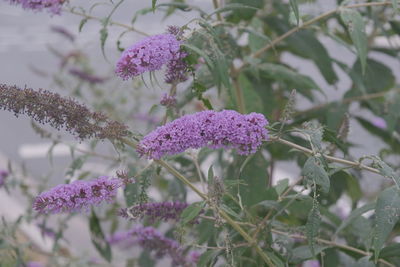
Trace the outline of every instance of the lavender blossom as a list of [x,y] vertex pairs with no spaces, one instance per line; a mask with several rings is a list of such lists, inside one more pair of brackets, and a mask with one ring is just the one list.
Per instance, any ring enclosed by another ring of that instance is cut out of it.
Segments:
[[189,148],[198,148],[207,146],[214,149],[223,148],[236,148],[239,154],[244,155],[255,153],[260,146],[262,141],[268,139],[267,131],[264,127],[269,123],[262,114],[252,113],[244,115],[232,110],[224,110],[219,112],[211,111],[204,111],[189,115],[186,115],[154,130],[144,137],[138,145],[138,153],[152,159],[158,159],[165,155],[174,155],[182,152]]
[[180,43],[173,34],[160,34],[145,38],[127,49],[122,53],[121,57],[117,63],[116,72],[122,79],[127,80],[148,71],[160,70],[162,66],[173,60],[177,60],[181,57],[180,48],[181,41]]
[[191,266],[195,266],[198,259],[198,253],[191,252],[188,256],[185,255],[184,250],[175,240],[168,238],[164,236],[154,228],[150,227],[137,226],[132,229],[125,232],[116,232],[112,237],[108,238],[108,242],[112,245],[116,245],[123,244],[127,249],[126,245],[129,240],[133,240],[131,244],[140,246],[144,249],[154,254],[153,256],[157,258],[161,258],[165,256],[169,256],[172,260],[172,265],[183,266],[187,267]]
[[74,34],[73,34],[65,28],[61,26],[59,26],[53,25],[55,26],[51,26],[51,30],[54,32],[58,33],[66,38],[72,42],[76,41],[75,40],[75,38]]
[[111,202],[113,197],[115,196],[119,187],[123,186],[122,180],[115,178],[108,179],[105,175],[97,179],[89,181],[85,181],[79,180],[75,181],[70,184],[62,184],[55,187],[48,191],[44,192],[37,196],[34,202],[33,207],[35,210],[41,213],[77,212],[82,210],[87,210],[92,205],[98,205],[103,201]]
[[133,220],[137,219],[141,219],[145,217],[149,219],[150,223],[153,223],[160,220],[166,221],[171,220],[178,220],[182,211],[189,205],[186,203],[177,201],[175,202],[146,203],[138,204],[133,206],[125,209],[121,209],[120,214],[122,216]]
[[30,261],[26,263],[26,267],[44,267],[45,265],[43,263],[35,261]]
[[21,5],[23,9],[29,9],[35,11],[41,11],[45,9],[50,13],[53,15],[59,15],[61,12],[62,5],[66,2],[68,1],[65,0],[6,0],[6,1],[16,5]]
[[48,124],[58,130],[64,128],[72,134],[83,140],[84,139],[95,137],[101,139],[116,139],[128,135],[127,126],[115,121],[109,120],[104,114],[96,112],[92,112],[85,106],[78,103],[74,100],[70,98],[62,97],[58,94],[45,90],[40,89],[37,91],[29,88],[21,89],[16,86],[11,86],[4,84],[0,84],[0,109],[11,111],[17,116],[21,114],[25,114],[37,121],[44,124]]
[[378,117],[374,119],[373,118],[372,123],[373,125],[381,129],[387,129],[387,125],[386,121],[382,118],[380,117]]
[[172,107],[176,105],[176,100],[175,96],[172,96],[165,93],[162,98],[160,102],[161,105],[168,107]]
[[8,172],[4,170],[0,170],[0,187],[2,187],[5,183],[5,181],[9,174]]
[[106,78],[99,77],[86,72],[75,68],[73,68],[69,70],[69,72],[70,74],[78,78],[83,81],[85,81],[91,84],[104,83],[106,80]]

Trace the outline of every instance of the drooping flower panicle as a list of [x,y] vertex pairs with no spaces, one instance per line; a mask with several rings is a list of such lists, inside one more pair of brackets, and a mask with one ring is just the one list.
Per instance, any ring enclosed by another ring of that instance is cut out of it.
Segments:
[[123,180],[115,178],[110,178],[103,176],[90,181],[77,180],[69,184],[62,184],[55,187],[48,191],[44,192],[37,196],[34,202],[33,207],[35,210],[41,213],[78,212],[82,210],[87,210],[90,206],[99,204],[104,201],[111,202],[115,196],[119,187],[123,186]]
[[174,202],[170,202],[148,203],[138,204],[128,208],[122,209],[121,208],[120,215],[132,220],[145,218],[149,219],[150,223],[153,223],[161,220],[165,221],[172,220],[178,220],[182,212],[189,204],[182,202],[176,201]]
[[31,9],[29,10],[39,11],[46,10],[53,15],[58,15],[61,13],[61,9],[64,3],[68,1],[65,0],[7,0],[5,1],[12,3],[10,4],[20,5],[25,9]]
[[144,249],[155,254],[153,255],[158,258],[161,258],[165,256],[169,256],[172,260],[172,265],[189,267],[190,266],[196,266],[196,263],[199,257],[197,252],[191,252],[186,256],[182,247],[174,240],[166,237],[159,232],[155,228],[151,227],[136,226],[136,227],[128,231],[124,232],[117,232],[112,236],[108,238],[108,242],[112,245],[123,245],[124,248],[128,248],[134,245],[139,245]]
[[199,148],[207,146],[214,149],[223,148],[236,148],[239,154],[244,155],[255,153],[263,141],[269,137],[265,126],[269,123],[262,114],[256,113],[252,113],[244,115],[232,110],[224,110],[219,112],[213,111],[204,111],[189,115],[186,115],[154,130],[144,137],[138,145],[138,153],[152,159],[158,159],[165,155],[174,155],[182,152],[190,148]]
[[149,71],[160,70],[163,65],[167,65],[167,72],[165,76],[165,83],[178,83],[186,80],[187,76],[188,66],[183,60],[188,54],[180,48],[182,41],[177,39],[179,36],[174,34],[175,32],[171,33],[161,34],[148,37],[134,44],[123,52],[117,63],[116,72],[124,81]]
[[127,127],[123,124],[109,119],[104,114],[96,112],[92,112],[85,106],[70,98],[60,96],[59,94],[40,89],[36,91],[30,88],[21,89],[16,86],[12,86],[4,84],[0,84],[0,109],[11,111],[17,116],[21,114],[25,114],[37,121],[44,124],[48,124],[58,130],[64,128],[72,134],[83,140],[84,139],[95,137],[101,139],[116,139],[128,135]]

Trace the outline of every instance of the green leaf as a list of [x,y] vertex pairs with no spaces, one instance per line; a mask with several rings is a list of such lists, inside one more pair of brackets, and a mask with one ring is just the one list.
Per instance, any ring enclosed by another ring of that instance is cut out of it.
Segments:
[[299,14],[299,9],[298,5],[297,0],[290,0],[290,5],[293,11],[296,18],[297,24],[298,26],[299,24],[300,19]]
[[363,214],[368,211],[374,209],[376,205],[375,203],[370,203],[363,206],[352,211],[350,215],[344,220],[343,220],[341,224],[337,229],[334,235],[338,235],[339,233]]
[[392,0],[392,6],[396,13],[397,11],[398,13],[398,0]]
[[365,24],[362,17],[359,12],[353,9],[342,8],[340,14],[342,20],[347,27],[349,33],[354,45],[355,45],[361,63],[362,69],[362,73],[365,74],[366,67],[367,51],[368,47],[367,36],[365,30]]
[[278,195],[281,195],[286,189],[287,187],[288,189],[289,184],[289,180],[288,178],[284,178],[286,179],[279,180],[276,186],[275,185],[275,189]]
[[222,252],[219,250],[208,250],[201,255],[197,264],[198,267],[203,267],[210,266],[214,265],[212,263],[216,260],[217,256]]
[[89,227],[91,235],[91,238],[92,242],[97,250],[103,258],[109,262],[111,262],[112,256],[112,252],[109,243],[105,240],[105,236],[103,232],[98,218],[94,210],[92,210],[91,215],[89,219]]
[[[321,73],[329,84],[334,84],[338,79],[338,78],[333,68],[333,62],[326,49],[316,37],[313,31],[306,29],[298,32],[289,36],[286,40],[285,44],[287,45],[289,50],[299,56],[313,60],[319,69]],[[272,15],[265,18],[267,25],[276,31],[280,35],[285,33],[289,31],[292,27],[283,19],[279,18],[275,15]],[[293,88],[299,89],[297,86]]]
[[270,63],[265,63],[258,66],[258,67],[262,75],[271,79],[285,82],[293,88],[295,88],[302,94],[310,99],[312,98],[312,94],[311,90],[316,89],[322,91],[318,85],[310,78],[306,76],[300,74],[283,65],[281,65]]
[[155,11],[157,0],[152,0],[152,5],[153,13]]
[[398,221],[400,217],[400,190],[394,186],[386,189],[379,194],[375,210],[375,218],[376,222],[375,226],[373,239],[374,241],[373,246],[375,253],[375,260],[377,260],[379,256],[380,251],[392,230],[394,226]]
[[208,179],[208,184],[211,185],[214,180],[214,176],[213,167],[212,164],[209,168],[208,173],[208,177],[207,175]]
[[380,251],[379,258],[384,258],[399,257],[400,253],[400,243],[394,243],[385,247]]
[[[301,246],[294,248],[291,254],[290,261],[292,263],[299,264],[308,259],[310,259],[314,257],[313,253],[311,251],[309,246]],[[315,247],[315,254],[317,255],[327,248],[328,247],[324,247],[317,245]]]
[[130,183],[125,186],[124,191],[125,201],[127,206],[131,206],[136,202],[137,202],[139,195],[139,185],[135,183]]
[[316,241],[315,239],[318,235],[319,228],[321,223],[321,216],[318,205],[318,203],[314,198],[313,202],[313,206],[308,216],[308,219],[306,225],[306,234],[311,253],[314,257],[316,255],[315,244],[316,246]]
[[323,163],[320,158],[319,158],[312,156],[313,157],[309,157],[304,165],[302,172],[302,174],[305,178],[308,183],[312,184],[314,183],[321,186],[323,192],[328,193],[329,191],[330,186],[330,182],[329,177],[323,166]]
[[108,37],[108,31],[106,27],[103,27],[100,31],[100,38],[101,50],[104,57],[105,57],[105,50],[104,52],[105,43]]
[[381,174],[385,177],[389,178],[393,180],[398,190],[399,188],[400,190],[400,176],[396,174],[396,172],[387,164],[378,157],[376,156],[369,157],[373,159],[373,167],[377,168]]
[[79,32],[81,32],[83,28],[83,26],[87,23],[88,19],[86,18],[85,18],[81,20],[79,26]]
[[184,225],[190,222],[198,216],[198,215],[204,207],[205,203],[203,202],[197,202],[190,205],[183,210],[180,217],[182,222]]
[[262,113],[263,109],[263,104],[262,100],[257,93],[253,87],[252,83],[250,81],[243,72],[239,76],[238,81],[239,85],[243,92],[243,96],[247,112],[255,112]]
[[394,151],[398,153],[400,152],[400,143],[397,139],[392,137],[391,134],[386,131],[375,126],[373,124],[366,120],[360,117],[356,117],[357,121],[368,131],[372,134],[377,136],[384,142]]
[[375,267],[376,265],[372,262],[370,260],[370,256],[366,256],[361,258],[352,266],[355,267]]
[[[261,152],[257,152],[247,163],[244,167],[241,173],[240,178],[240,182],[245,183],[239,185],[240,195],[244,206],[251,206],[260,202],[264,200],[271,199],[268,193],[268,180],[269,178],[267,169],[268,163],[264,157]],[[239,167],[237,166],[231,166],[234,167]],[[237,192],[233,193],[236,195]]]

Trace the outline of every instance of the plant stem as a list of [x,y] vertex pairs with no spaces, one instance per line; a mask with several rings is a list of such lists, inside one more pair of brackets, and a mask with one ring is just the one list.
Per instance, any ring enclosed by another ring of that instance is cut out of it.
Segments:
[[[101,22],[104,20],[103,18],[90,15],[71,9],[65,9],[63,10],[72,14],[80,16],[85,18],[85,19],[98,21]],[[138,30],[132,26],[125,24],[109,20],[109,25],[113,25],[121,27],[127,29],[127,30],[135,32],[144,36],[149,36],[148,34],[142,31]]]
[[[314,18],[303,23],[303,24],[293,28],[270,42],[269,44],[261,48],[252,54],[251,53],[250,57],[257,58],[261,56],[265,52],[269,50],[275,46],[275,45],[284,40],[293,34],[305,28],[310,25],[315,23],[332,15],[339,11],[340,9],[365,7],[380,6],[392,5],[392,1],[386,1],[384,2],[374,2],[354,4],[350,5],[340,6],[332,10],[326,12]],[[238,71],[242,69],[250,63],[245,62],[237,69]]]
[[236,78],[233,74],[233,84],[235,91],[236,98],[239,112],[243,114],[247,113],[246,112],[246,109],[244,99],[243,92],[239,84],[237,77]]
[[[216,209],[221,216],[229,224],[248,242],[250,243],[268,266],[274,266],[271,260],[265,252],[259,247],[257,243],[241,226],[231,219],[229,215],[220,209]],[[158,164],[166,169],[170,173],[181,181],[190,188],[204,200],[207,202],[209,201],[207,195],[203,193],[184,176],[180,173],[173,167],[166,162],[162,160],[153,160]],[[133,148],[137,149],[137,144],[130,140],[121,137],[120,141]]]
[[[378,169],[367,166],[359,162],[356,162],[344,159],[331,156],[323,154],[322,156],[329,161],[338,163],[366,170],[377,174],[381,174],[379,170]],[[275,141],[286,145],[296,149],[305,153],[306,154],[312,155],[314,153],[312,150],[289,141],[279,138],[271,138],[271,141]]]
[[[213,0],[213,3],[214,9],[218,9],[219,7],[219,5],[218,0]],[[221,15],[221,13],[217,13],[216,16],[217,14],[217,19],[220,21],[224,20],[223,19]]]
[[[357,248],[346,245],[341,244],[331,241],[323,239],[317,238],[316,237],[316,241],[327,245],[336,247],[354,252],[361,255],[367,256],[371,256],[372,254],[366,251],[361,250]],[[308,237],[302,235],[296,234],[289,234],[289,233],[274,229],[271,229],[271,232],[281,235],[284,235],[293,238],[297,238],[306,240],[307,238]],[[394,267],[396,266],[382,259],[378,259],[378,261],[387,266]]]

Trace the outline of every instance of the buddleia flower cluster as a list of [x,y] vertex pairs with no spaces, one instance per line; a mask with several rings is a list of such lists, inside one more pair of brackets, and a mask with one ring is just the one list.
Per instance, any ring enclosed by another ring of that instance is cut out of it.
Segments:
[[123,52],[117,63],[116,72],[123,80],[127,80],[133,78],[146,72],[160,70],[165,65],[167,65],[167,71],[165,79],[166,83],[177,83],[186,79],[187,65],[183,62],[183,58],[187,56],[187,53],[181,50],[181,41],[177,39],[176,35],[169,33],[165,33],[148,37],[134,44]]
[[12,86],[4,84],[0,84],[0,109],[11,111],[17,116],[21,114],[25,114],[29,116],[33,119],[43,124],[48,124],[54,128],[59,129],[64,128],[72,134],[82,140],[85,139],[95,137],[99,139],[117,139],[128,135],[127,126],[118,122],[108,119],[104,114],[96,112],[91,112],[86,106],[82,105],[70,98],[63,97],[56,93],[40,89],[36,91],[30,88],[21,89],[16,86]]
[[162,258],[166,256],[170,257],[172,261],[172,266],[181,266],[188,267],[195,266],[200,256],[197,251],[186,253],[177,241],[166,237],[154,228],[150,227],[137,226],[130,230],[122,232],[117,232],[112,236],[108,238],[108,242],[112,245],[122,245],[123,248],[129,248],[135,245],[142,247],[145,250],[153,254],[154,258]]
[[137,204],[131,207],[122,209],[120,211],[120,216],[124,217],[128,219],[132,219],[132,220],[145,218],[149,220],[150,224],[159,221],[164,221],[173,220],[177,221],[179,219],[182,212],[188,205],[187,203],[183,202],[176,201],[174,202],[145,203]]
[[16,5],[20,5],[25,9],[29,9],[35,11],[39,11],[46,10],[53,15],[58,15],[61,13],[61,9],[64,3],[68,1],[65,0],[4,0],[11,3],[12,4]]
[[102,201],[111,202],[116,195],[118,189],[124,185],[123,180],[115,178],[111,178],[104,176],[90,181],[77,180],[69,184],[61,184],[37,196],[32,207],[38,212],[43,213],[78,212],[84,210],[88,210],[91,205],[99,205]]
[[244,115],[232,110],[225,110],[218,112],[208,110],[189,115],[186,115],[154,130],[144,137],[138,145],[137,151],[140,155],[144,155],[151,159],[159,159],[165,155],[174,155],[183,152],[187,149],[192,148],[210,147],[214,149],[223,148],[235,148],[239,154],[244,155],[255,153],[261,145],[262,141],[268,139],[268,134],[265,128],[268,122],[262,114],[256,113],[252,113]]

